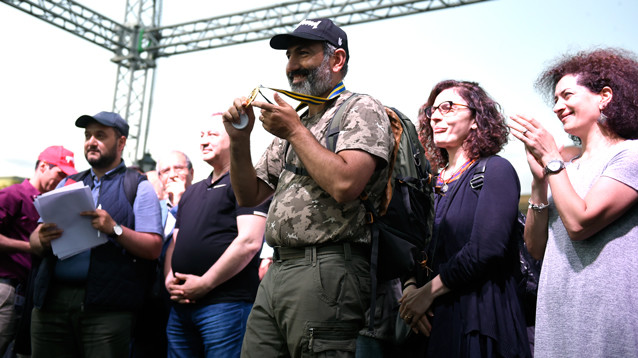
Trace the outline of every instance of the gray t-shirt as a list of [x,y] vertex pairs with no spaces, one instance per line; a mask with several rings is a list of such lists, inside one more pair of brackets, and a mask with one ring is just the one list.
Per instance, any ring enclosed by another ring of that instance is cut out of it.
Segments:
[[[593,236],[583,241],[571,241],[559,216],[551,196],[549,197],[549,233],[539,285],[536,324],[535,357],[638,357],[638,205],[631,208],[628,212]],[[572,184],[579,196],[584,197],[595,182],[602,176],[614,179],[638,191],[638,141],[628,140],[613,146],[582,163],[567,163],[567,173]]]

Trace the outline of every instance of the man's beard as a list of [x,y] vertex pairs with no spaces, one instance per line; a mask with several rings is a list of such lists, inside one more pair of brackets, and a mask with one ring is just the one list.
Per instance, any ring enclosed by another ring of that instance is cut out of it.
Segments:
[[[329,57],[325,56],[320,66],[310,69],[301,69],[289,72],[287,75],[289,82],[292,91],[299,93],[318,97],[333,89],[332,80],[332,74],[329,67]],[[293,83],[295,75],[305,76],[305,79],[301,82]]]
[[105,153],[100,153],[99,158],[93,158],[89,159],[85,153],[85,157],[92,168],[103,169],[107,168],[112,165],[112,164],[116,159],[116,152],[117,148],[115,145],[111,150]]

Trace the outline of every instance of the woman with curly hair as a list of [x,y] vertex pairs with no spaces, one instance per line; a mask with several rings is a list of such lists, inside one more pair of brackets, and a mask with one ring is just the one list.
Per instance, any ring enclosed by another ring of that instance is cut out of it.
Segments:
[[[431,281],[420,287],[411,279],[406,281],[399,314],[415,331],[425,335],[427,357],[530,357],[524,316],[517,296],[515,276],[518,266],[518,244],[513,232],[517,220],[520,184],[513,166],[505,159],[496,155],[506,143],[509,131],[499,105],[475,82],[447,80],[435,85],[419,116],[421,138],[433,167],[439,169],[432,240],[427,250]],[[482,186],[477,185],[476,179],[482,179]],[[476,171],[480,169],[485,172],[480,176]]]
[[560,58],[556,63],[540,75],[536,87],[553,97],[553,111],[562,123],[565,132],[580,139],[582,148],[580,154],[567,162],[562,159],[554,138],[536,119],[520,115],[513,116],[512,134],[525,144],[529,164],[533,177],[530,202],[525,230],[525,240],[532,255],[543,260],[537,303],[535,357],[638,357],[638,182],[638,141],[632,140],[638,137],[638,62],[634,54],[618,49],[598,49]]

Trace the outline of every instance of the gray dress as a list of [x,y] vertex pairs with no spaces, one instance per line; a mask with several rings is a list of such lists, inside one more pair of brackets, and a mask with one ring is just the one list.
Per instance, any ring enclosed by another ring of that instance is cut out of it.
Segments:
[[[538,294],[536,326],[535,357],[638,357],[638,204],[624,215],[593,236],[583,241],[571,241],[550,195],[549,222],[549,235],[543,263]],[[595,182],[602,176],[609,177],[638,190],[638,141],[627,140],[614,146],[579,165],[567,163],[567,174],[578,195],[584,197]]]

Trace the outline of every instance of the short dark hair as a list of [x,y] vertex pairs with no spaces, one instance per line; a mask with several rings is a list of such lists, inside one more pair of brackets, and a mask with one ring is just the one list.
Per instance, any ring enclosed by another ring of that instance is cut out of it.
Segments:
[[[38,169],[40,163],[44,161],[40,160],[39,158],[36,162],[35,166],[35,170],[37,170],[37,167]],[[49,168],[52,168],[56,166],[57,165],[53,164],[47,162],[46,164],[48,164]]]
[[427,157],[433,168],[442,168],[450,161],[446,150],[436,147],[433,140],[433,135],[429,120],[425,114],[425,109],[433,105],[436,98],[442,91],[449,89],[455,89],[472,110],[477,129],[470,132],[463,144],[463,148],[467,153],[470,160],[494,155],[501,151],[508,140],[509,128],[506,124],[504,115],[499,104],[476,82],[451,80],[444,80],[435,85],[429,95],[427,102],[420,108],[418,116],[419,126],[419,137],[425,149]]
[[554,103],[554,94],[557,83],[566,75],[576,76],[578,84],[587,88],[593,93],[600,93],[605,86],[613,90],[613,97],[603,111],[608,120],[601,124],[621,137],[627,139],[638,139],[638,61],[635,54],[627,50],[616,48],[601,48],[587,51],[580,51],[573,55],[565,54],[555,60],[554,64],[541,73],[536,83],[536,89],[541,92],[549,103]]

